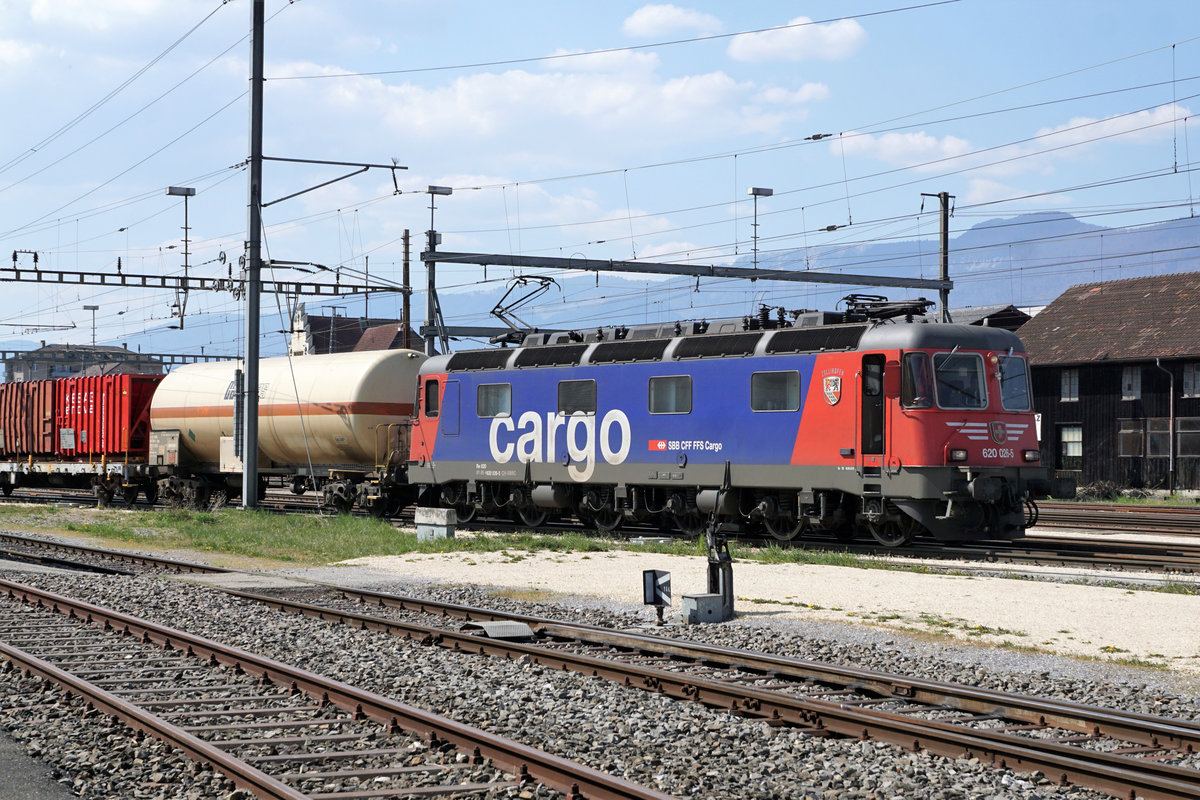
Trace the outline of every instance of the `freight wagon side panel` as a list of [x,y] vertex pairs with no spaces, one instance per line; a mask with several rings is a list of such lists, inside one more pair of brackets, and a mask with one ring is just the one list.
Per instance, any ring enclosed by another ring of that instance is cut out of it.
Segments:
[[126,455],[139,459],[147,457],[150,401],[162,376],[146,375],[107,375],[71,378],[60,380],[56,407],[57,455],[70,458]]
[[0,455],[16,458],[32,455],[45,455],[55,453],[56,439],[54,426],[56,381],[26,381],[0,385]]

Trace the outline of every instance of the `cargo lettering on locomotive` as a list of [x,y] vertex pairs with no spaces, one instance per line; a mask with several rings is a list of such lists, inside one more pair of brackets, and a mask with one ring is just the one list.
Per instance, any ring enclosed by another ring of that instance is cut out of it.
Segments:
[[[533,411],[525,411],[514,424],[512,417],[497,417],[491,421],[488,440],[491,456],[497,463],[507,463],[515,457],[521,463],[544,463],[557,461],[559,430],[565,428],[566,447],[570,462],[567,471],[572,480],[582,482],[589,480],[594,473],[597,440],[595,416],[578,412],[568,416],[561,413],[550,412],[545,415],[545,425],[541,415]],[[616,465],[624,463],[630,450],[631,438],[630,422],[626,414],[617,408],[604,414],[599,426],[599,452],[607,464]],[[615,426],[618,444],[611,445]],[[511,435],[520,432],[514,442]],[[584,442],[579,443],[582,429]]]

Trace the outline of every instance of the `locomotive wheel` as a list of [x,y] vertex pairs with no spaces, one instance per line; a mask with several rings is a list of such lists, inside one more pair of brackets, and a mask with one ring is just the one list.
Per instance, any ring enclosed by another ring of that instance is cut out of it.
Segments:
[[597,530],[604,532],[612,532],[619,529],[623,521],[623,514],[618,510],[611,508],[606,508],[597,512],[592,515],[592,521]]
[[474,519],[477,513],[477,507],[472,503],[455,504],[454,509],[456,513],[456,521],[459,523],[469,523]]
[[780,516],[773,519],[763,518],[764,525],[773,538],[782,542],[792,541],[800,536],[808,525],[806,517]]
[[548,517],[548,511],[543,508],[533,506],[531,507],[522,507],[516,510],[516,516],[521,523],[531,528],[536,528],[544,525]]
[[868,526],[873,538],[884,547],[901,547],[911,543],[916,530],[915,520],[906,516],[907,522],[888,521],[877,523],[869,523]]
[[697,537],[703,534],[706,528],[706,521],[704,516],[697,509],[693,509],[673,515],[675,523],[679,530],[686,535],[693,537]]

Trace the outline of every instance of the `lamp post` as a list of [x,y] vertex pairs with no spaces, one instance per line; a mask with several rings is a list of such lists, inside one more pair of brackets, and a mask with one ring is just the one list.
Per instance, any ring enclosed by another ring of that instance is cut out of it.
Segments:
[[188,198],[195,195],[196,191],[194,187],[187,187],[169,186],[166,190],[167,196],[181,196],[184,198],[185,216],[183,231],[185,278],[187,277],[189,265],[189,236],[188,213]]
[[748,195],[752,196],[754,204],[753,229],[753,265],[756,269],[758,265],[757,230],[758,226],[757,217],[757,206],[759,197],[769,197],[773,195],[773,189],[762,187],[750,187],[748,190]]
[[[436,271],[435,262],[431,260],[426,262],[427,278],[427,303],[425,349],[427,357],[435,354],[436,326],[436,292],[435,277]],[[427,192],[430,196],[430,215],[431,219],[430,228],[427,234],[427,250],[431,253],[435,252],[439,237],[436,232],[434,224],[435,200],[437,196],[448,196],[452,194],[452,187],[431,185],[427,187]]]
[[94,349],[96,345],[96,312],[100,307],[97,305],[84,305],[82,309],[91,311],[92,315],[92,339],[91,344]]

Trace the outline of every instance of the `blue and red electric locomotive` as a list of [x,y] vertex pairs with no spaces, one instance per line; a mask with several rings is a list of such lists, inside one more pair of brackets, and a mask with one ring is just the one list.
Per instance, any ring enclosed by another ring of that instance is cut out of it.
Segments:
[[458,352],[429,359],[421,368],[408,480],[438,490],[424,499],[455,506],[461,515],[509,513],[535,527],[551,514],[570,515],[608,531],[630,518],[699,533],[711,518],[762,526],[779,540],[791,540],[809,528],[850,536],[863,527],[884,545],[899,546],[924,530],[940,541],[1021,537],[1035,510],[1034,498],[1074,494],[1068,485],[1052,485],[1051,471],[1041,465],[1025,349],[1016,334],[995,328],[911,321],[927,304],[891,304],[872,299],[853,302],[845,314],[809,312],[788,323],[765,316],[734,321],[528,336],[519,348]]

